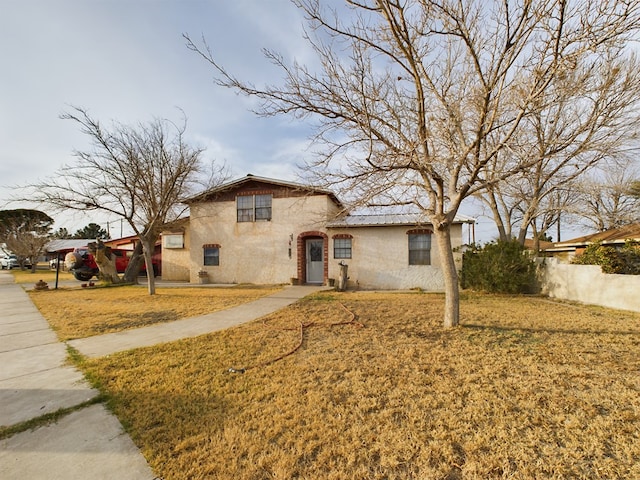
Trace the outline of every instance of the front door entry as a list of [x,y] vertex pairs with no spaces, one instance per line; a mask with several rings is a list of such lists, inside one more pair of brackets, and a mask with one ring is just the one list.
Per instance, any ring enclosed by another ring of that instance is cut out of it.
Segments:
[[324,239],[306,239],[306,283],[322,284],[324,280]]

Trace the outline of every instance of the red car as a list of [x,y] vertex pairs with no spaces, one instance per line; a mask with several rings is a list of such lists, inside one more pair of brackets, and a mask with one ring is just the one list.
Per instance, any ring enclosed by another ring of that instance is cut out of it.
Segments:
[[[94,256],[89,252],[87,247],[76,248],[65,257],[65,261],[67,268],[74,276],[77,280],[84,281],[90,280],[93,276],[97,276],[99,272]],[[115,265],[118,273],[124,273],[133,254],[133,250],[111,249],[111,253],[115,256]],[[158,260],[154,255],[153,263],[154,277],[158,272]],[[146,267],[143,261],[142,266],[141,273],[146,273]]]

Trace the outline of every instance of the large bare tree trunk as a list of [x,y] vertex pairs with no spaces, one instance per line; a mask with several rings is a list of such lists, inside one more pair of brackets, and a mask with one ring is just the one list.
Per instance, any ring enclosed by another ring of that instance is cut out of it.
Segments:
[[106,247],[101,240],[97,240],[97,242],[92,242],[87,245],[90,252],[94,257],[101,274],[102,278],[106,283],[117,284],[122,282],[122,281],[117,272],[115,261],[115,257],[110,253],[110,248]]
[[155,248],[155,238],[153,242],[152,242],[145,238],[140,238],[143,248],[143,253],[146,267],[148,286],[148,291],[149,295],[153,295],[156,293],[155,280],[155,273],[153,267],[153,259],[152,261],[154,246]]
[[443,324],[445,328],[453,327],[459,325],[459,291],[458,276],[453,251],[451,245],[450,227],[448,223],[435,228],[434,233],[438,249],[443,275],[445,290],[445,303],[444,320]]
[[141,242],[137,242],[135,246],[133,253],[130,260],[124,273],[123,278],[126,283],[138,284],[138,279],[140,272],[144,259],[142,255],[143,253],[143,247]]

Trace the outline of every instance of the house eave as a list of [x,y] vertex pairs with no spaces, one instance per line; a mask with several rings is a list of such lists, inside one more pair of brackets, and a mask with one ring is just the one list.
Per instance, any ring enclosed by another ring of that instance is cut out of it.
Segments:
[[245,183],[253,181],[263,183],[289,188],[300,191],[329,196],[340,208],[343,208],[343,204],[332,191],[317,187],[306,185],[300,183],[275,179],[249,174],[208,190],[192,197],[182,200],[182,203],[189,205],[207,201],[219,194],[223,193],[238,187]]
[[[432,224],[427,217],[421,214],[384,214],[380,215],[346,215],[332,221],[327,222],[327,228],[333,229],[342,228],[384,227],[392,227],[396,226],[405,227],[426,227],[433,228]],[[453,224],[474,224],[476,219],[460,215],[454,219]]]

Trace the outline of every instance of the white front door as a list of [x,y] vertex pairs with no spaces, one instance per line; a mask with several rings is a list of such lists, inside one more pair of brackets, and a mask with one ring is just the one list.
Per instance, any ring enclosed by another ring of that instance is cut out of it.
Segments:
[[324,280],[324,258],[323,254],[324,250],[324,239],[308,239],[306,242],[306,283],[317,283],[322,284]]

